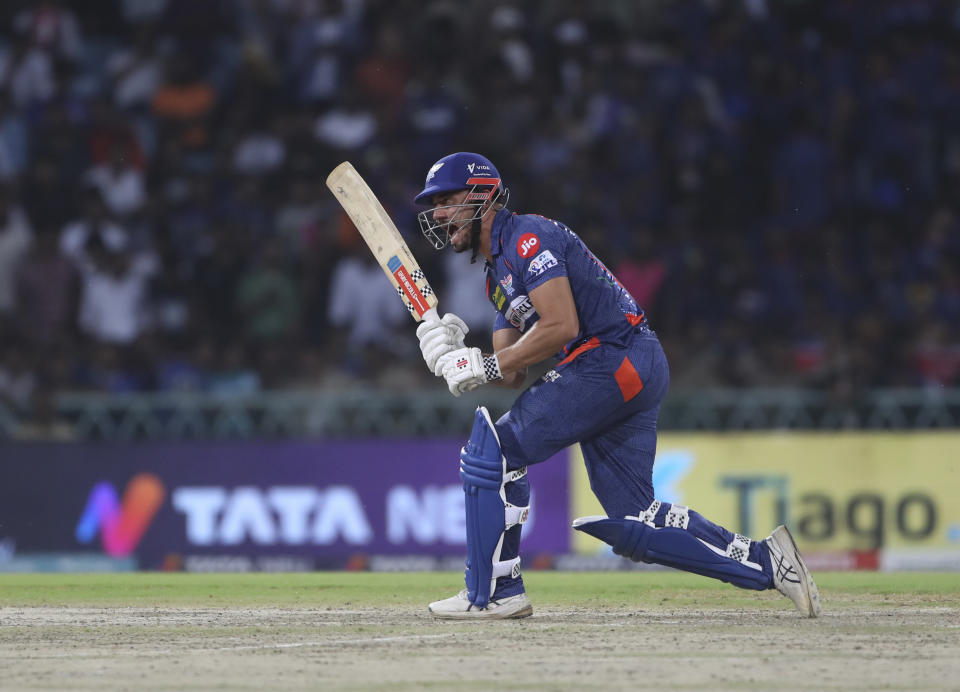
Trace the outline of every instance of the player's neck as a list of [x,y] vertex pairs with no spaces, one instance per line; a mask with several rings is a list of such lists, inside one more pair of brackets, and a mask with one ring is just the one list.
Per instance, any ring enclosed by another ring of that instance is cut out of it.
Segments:
[[486,229],[481,232],[479,247],[479,253],[487,262],[492,263],[492,258],[490,236],[489,230]]
[[485,216],[482,220],[478,251],[480,256],[484,257],[487,261],[492,264],[492,255],[491,246],[492,228],[496,214],[492,213]]

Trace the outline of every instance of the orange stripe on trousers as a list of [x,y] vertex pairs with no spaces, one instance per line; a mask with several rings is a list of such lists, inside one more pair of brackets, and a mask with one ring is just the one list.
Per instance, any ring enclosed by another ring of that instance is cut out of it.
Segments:
[[625,357],[615,373],[615,378],[620,388],[623,398],[625,402],[629,401],[642,391],[644,386],[642,380],[634,367],[627,357]]
[[564,365],[568,363],[583,353],[594,348],[598,347],[600,344],[598,337],[592,337],[591,339],[577,347],[571,352],[564,359],[557,363],[557,367]]

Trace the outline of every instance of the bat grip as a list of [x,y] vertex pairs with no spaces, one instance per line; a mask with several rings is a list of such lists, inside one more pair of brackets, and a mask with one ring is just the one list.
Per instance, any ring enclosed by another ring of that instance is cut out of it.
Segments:
[[440,319],[437,309],[434,306],[423,313],[422,318],[425,322],[434,321],[439,321]]

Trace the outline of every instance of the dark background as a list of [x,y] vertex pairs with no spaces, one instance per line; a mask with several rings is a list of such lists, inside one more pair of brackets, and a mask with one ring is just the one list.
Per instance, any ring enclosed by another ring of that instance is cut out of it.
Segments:
[[[392,213],[445,304],[461,280],[419,236],[412,199],[431,163],[454,150],[477,150],[494,161],[512,192],[511,209],[559,218],[578,232],[636,296],[667,347],[676,391],[713,387],[803,387],[846,400],[875,387],[952,388],[960,376],[960,250],[956,197],[960,159],[960,3],[944,0],[803,2],[397,2],[333,0],[143,0],[72,2],[10,0],[0,10],[0,399],[15,418],[45,420],[61,392],[215,392],[229,395],[298,388],[434,386],[417,353],[409,319],[379,314],[344,276],[371,270],[365,249],[322,182],[340,160],[353,160]],[[136,317],[114,329],[104,315]],[[480,346],[487,337],[481,320],[471,337]]]

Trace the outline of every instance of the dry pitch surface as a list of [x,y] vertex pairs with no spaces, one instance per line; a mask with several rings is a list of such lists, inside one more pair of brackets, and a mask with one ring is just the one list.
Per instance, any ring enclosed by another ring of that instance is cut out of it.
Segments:
[[336,573],[285,575],[0,575],[0,690],[636,690],[960,690],[960,576],[953,574],[820,574],[825,616],[806,621],[776,592],[750,593],[677,572],[556,573],[531,571],[526,577],[536,613],[526,620],[477,623],[436,622],[427,614],[424,602],[456,591],[460,575]]

